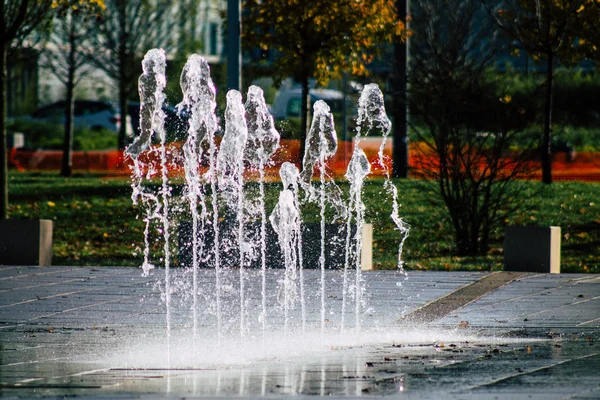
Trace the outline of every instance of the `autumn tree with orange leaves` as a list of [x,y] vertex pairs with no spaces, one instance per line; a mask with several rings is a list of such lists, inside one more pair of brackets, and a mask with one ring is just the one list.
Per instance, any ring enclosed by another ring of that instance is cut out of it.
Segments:
[[244,0],[244,7],[242,44],[247,49],[256,48],[275,52],[273,67],[275,81],[278,85],[284,78],[291,77],[302,84],[301,138],[303,147],[308,124],[307,117],[308,108],[309,80],[314,77],[319,85],[324,85],[331,79],[340,78],[345,71],[357,75],[366,75],[368,65],[378,53],[382,44],[404,39],[406,33],[404,23],[396,18],[395,2],[391,0],[338,0],[334,1],[300,0]]

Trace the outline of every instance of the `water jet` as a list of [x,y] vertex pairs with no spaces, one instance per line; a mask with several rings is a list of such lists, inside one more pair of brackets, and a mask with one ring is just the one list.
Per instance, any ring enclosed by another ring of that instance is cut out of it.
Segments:
[[[302,332],[317,329],[321,338],[332,332],[343,335],[351,328],[358,335],[366,308],[361,267],[362,240],[365,223],[365,208],[362,198],[363,184],[370,174],[371,164],[360,146],[361,138],[373,132],[381,133],[383,139],[377,162],[385,169],[383,146],[392,126],[386,114],[381,91],[375,84],[366,85],[359,100],[357,125],[352,154],[345,177],[350,188],[346,194],[329,173],[328,160],[337,152],[338,144],[332,113],[324,100],[313,104],[313,117],[301,167],[284,161],[279,170],[281,184],[276,203],[268,208],[265,199],[265,169],[278,149],[280,136],[276,129],[260,88],[251,85],[244,104],[242,92],[228,91],[224,127],[221,131],[216,113],[216,89],[211,79],[208,63],[196,54],[190,57],[181,74],[182,102],[178,107],[189,115],[188,134],[179,159],[185,166],[185,182],[181,198],[174,198],[173,183],[169,173],[161,107],[164,100],[164,50],[149,51],[143,61],[144,71],[140,83],[142,129],[140,134],[126,152],[133,159],[132,176],[133,200],[140,208],[146,222],[146,244],[148,248],[147,232],[154,226],[162,232],[163,249],[161,263],[165,270],[164,283],[161,288],[167,311],[167,331],[172,325],[171,301],[189,302],[192,337],[197,338],[201,326],[214,325],[217,343],[236,332],[240,338],[262,337],[263,345],[267,332],[280,331],[284,337],[292,337],[300,328]],[[408,226],[398,214],[397,190],[386,171],[383,187],[393,201],[391,217],[401,235],[398,258],[398,270],[403,272],[401,257],[402,245],[408,233]],[[311,204],[319,211],[313,222],[304,222],[303,207]],[[257,171],[258,192],[248,190],[247,170]],[[147,248],[142,267],[146,275],[157,263]],[[309,318],[308,308],[319,304],[319,318]],[[169,272],[175,264],[183,267],[175,281]],[[144,163],[152,153],[160,158],[159,164]],[[154,177],[160,179],[160,185],[147,185]],[[260,291],[248,282],[260,281]],[[354,327],[347,323],[351,313],[354,317]],[[158,138],[159,145],[151,146],[153,136]],[[172,235],[178,235],[177,245],[171,242]],[[309,269],[317,269],[318,277],[313,273],[306,275]],[[178,254],[171,254],[171,249],[178,247]],[[337,272],[327,273],[330,268],[339,268]]]

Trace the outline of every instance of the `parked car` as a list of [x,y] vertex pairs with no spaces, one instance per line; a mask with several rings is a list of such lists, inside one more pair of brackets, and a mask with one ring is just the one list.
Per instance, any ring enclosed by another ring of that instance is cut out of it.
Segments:
[[[312,114],[313,105],[317,100],[322,100],[326,102],[330,108],[335,120],[335,125],[340,139],[343,139],[351,135],[355,128],[355,120],[357,111],[352,96],[347,96],[345,102],[343,92],[337,90],[318,88],[309,90],[310,98],[310,109]],[[270,109],[272,115],[279,124],[278,128],[283,138],[291,138],[298,137],[299,130],[299,117],[301,116],[302,100],[301,88],[293,88],[278,91],[274,99],[273,104]],[[344,106],[346,113],[346,132],[343,131]],[[292,126],[292,124],[298,124],[298,126]]]
[[[272,114],[275,119],[286,119],[292,117],[299,117],[301,114],[301,95],[302,93],[300,88],[296,88],[280,91],[276,95],[271,108]],[[318,88],[320,89],[310,89],[309,92],[311,101],[311,105],[318,100],[323,100],[327,103],[333,114],[342,113],[344,108],[344,97],[342,92],[335,90]]]
[[[176,107],[164,104],[162,109],[165,114],[165,129],[168,141],[178,141],[185,140],[187,136],[189,113],[185,110],[179,111]],[[140,119],[140,102],[128,102],[128,116],[131,121],[132,128],[135,135],[139,135]],[[156,141],[159,139],[155,137],[154,140]]]
[[[75,100],[74,109],[74,121],[76,127],[80,128],[96,130],[104,129],[116,132],[118,131],[120,122],[120,114],[118,109],[112,102],[89,100]],[[51,123],[64,125],[66,101],[59,101],[54,103],[44,106],[35,111],[31,116],[32,119],[45,121]]]

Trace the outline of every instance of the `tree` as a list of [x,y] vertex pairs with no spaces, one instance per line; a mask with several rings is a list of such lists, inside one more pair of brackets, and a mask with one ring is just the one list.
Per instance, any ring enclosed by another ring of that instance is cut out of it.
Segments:
[[63,155],[60,175],[67,177],[72,176],[72,159],[74,128],[74,102],[75,98],[74,91],[81,78],[89,71],[88,59],[89,53],[84,46],[91,31],[91,20],[95,19],[104,8],[103,2],[99,1],[83,2],[79,0],[69,0],[57,6],[57,14],[45,48],[45,65],[66,88],[66,102],[64,132]]
[[363,75],[367,73],[367,66],[374,58],[382,44],[391,42],[395,38],[405,35],[404,24],[396,18],[395,2],[391,0],[338,0],[334,2],[313,0],[245,0],[243,19],[243,42],[246,49],[258,48],[275,52],[273,64],[275,82],[279,84],[283,78],[292,77],[302,85],[301,139],[303,147],[308,124],[307,118],[308,110],[309,80],[314,77],[319,84],[325,84],[329,79],[341,77],[344,72],[348,71],[356,75]]
[[172,15],[174,9],[170,2],[143,0],[107,0],[105,3],[106,9],[96,26],[97,32],[90,39],[95,50],[89,59],[95,66],[105,71],[118,85],[119,106],[121,114],[121,121],[118,137],[118,147],[122,150],[126,148],[128,99],[137,94],[137,78],[141,72],[140,61],[145,52],[153,48],[166,46],[170,43],[170,39],[176,20]]
[[[540,139],[541,143],[540,150],[542,170],[542,181],[547,184],[552,183],[551,149],[554,72],[557,60],[560,59],[564,62],[569,62],[573,54],[569,40],[568,34],[578,17],[577,11],[585,0],[503,0],[500,6],[494,9],[488,4],[488,10],[500,28],[512,38],[536,60],[544,60],[546,65],[543,132]],[[489,1],[482,0],[486,5]]]
[[[407,91],[408,76],[407,75],[407,66],[409,47],[409,39],[407,36],[404,41],[396,40],[394,44],[394,56],[393,71],[391,85],[393,100],[392,116],[393,122],[393,134],[394,142],[392,159],[393,163],[392,175],[397,178],[408,178],[408,124]],[[408,0],[396,0],[396,7],[397,19],[401,21],[407,20],[410,1]],[[406,28],[410,31],[407,21]]]
[[0,52],[0,145],[0,220],[8,218],[8,168],[6,130],[7,114],[7,95],[6,91],[7,73],[7,56],[12,47],[20,47],[25,39],[34,31],[50,21],[53,11],[52,5],[54,1],[48,0],[3,0],[0,4],[0,13],[2,17],[1,27],[2,31],[2,36]]
[[600,24],[597,22],[600,21],[600,3],[592,0],[587,0],[582,2],[581,6],[577,10],[577,17],[574,24],[571,26],[569,42],[573,47],[584,59],[591,60],[596,62],[596,68],[600,68]]
[[519,187],[515,180],[526,172],[528,145],[517,154],[509,151],[525,122],[525,111],[507,96],[498,96],[498,90],[486,73],[497,52],[495,33],[478,0],[424,0],[414,3],[411,24],[411,37],[410,106],[414,121],[413,127],[420,142],[420,153],[415,156],[417,162],[416,175],[425,178],[422,183],[438,194],[447,208],[454,231],[456,248],[459,255],[483,254],[488,248],[490,231],[516,209],[511,196]]

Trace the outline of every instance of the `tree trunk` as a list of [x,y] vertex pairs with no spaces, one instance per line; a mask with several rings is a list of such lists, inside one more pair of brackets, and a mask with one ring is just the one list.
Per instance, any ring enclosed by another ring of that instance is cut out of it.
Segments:
[[118,137],[118,150],[124,150],[127,145],[126,135],[127,119],[127,84],[123,75],[119,79],[119,97],[120,119],[120,123]]
[[126,2],[120,0],[117,4],[119,16],[119,29],[120,31],[118,49],[119,67],[119,75],[118,79],[119,95],[120,119],[120,125],[118,135],[118,150],[123,150],[127,147],[126,138],[127,116],[127,102],[129,82],[126,81],[129,79],[127,72],[129,68],[128,64],[129,60],[127,49],[129,38],[127,22],[127,7]]
[[456,247],[456,251],[458,256],[464,256],[471,255],[470,236],[467,230],[461,226],[457,222],[454,225],[454,230]]
[[[394,45],[395,69],[393,79],[393,107],[392,111],[393,115],[393,166],[392,175],[397,178],[408,178],[408,115],[407,99],[408,85],[407,80],[408,38],[402,43],[398,39]],[[397,20],[406,22],[409,0],[396,0],[396,4]]]
[[307,76],[302,78],[301,111],[301,120],[300,143],[300,150],[299,154],[300,160],[300,164],[302,163],[306,142],[307,133],[308,127],[308,116],[310,104],[309,99],[309,80]]
[[544,184],[551,184],[552,182],[551,138],[552,134],[552,117],[553,95],[553,60],[554,56],[553,52],[549,52],[547,56],[546,88],[545,99],[544,122],[544,127],[542,139],[541,152],[542,180]]
[[64,177],[72,177],[72,155],[73,147],[74,125],[74,91],[73,84],[69,83],[67,86],[67,102],[65,110],[64,138],[63,143],[63,153],[61,171],[60,175]]
[[3,39],[0,44],[1,48],[0,61],[0,124],[0,220],[4,220],[8,218],[8,171],[7,148],[6,122],[7,120],[7,93],[6,89],[7,75],[7,59],[8,43]]
[[[69,47],[69,59],[67,83],[66,87],[67,91],[67,104],[65,110],[64,140],[63,143],[63,154],[61,170],[61,176],[66,177],[72,177],[72,158],[74,131],[74,97],[75,75],[75,58],[76,44],[74,39],[73,32],[71,32]],[[70,29],[75,28],[72,21]]]

